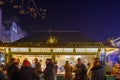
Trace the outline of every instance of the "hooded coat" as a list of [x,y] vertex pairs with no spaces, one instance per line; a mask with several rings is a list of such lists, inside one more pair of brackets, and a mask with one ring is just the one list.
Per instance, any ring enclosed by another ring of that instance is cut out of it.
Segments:
[[28,60],[24,60],[23,63],[23,64],[20,70],[20,80],[39,80],[39,76],[36,75],[34,70],[31,66],[30,62]]

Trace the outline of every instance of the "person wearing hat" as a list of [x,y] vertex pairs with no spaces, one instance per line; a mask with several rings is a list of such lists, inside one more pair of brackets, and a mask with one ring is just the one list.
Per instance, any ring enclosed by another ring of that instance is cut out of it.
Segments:
[[33,68],[32,69],[31,64],[26,58],[23,62],[23,64],[20,70],[20,80],[39,80],[39,75],[38,77],[36,73],[35,75],[35,72]]

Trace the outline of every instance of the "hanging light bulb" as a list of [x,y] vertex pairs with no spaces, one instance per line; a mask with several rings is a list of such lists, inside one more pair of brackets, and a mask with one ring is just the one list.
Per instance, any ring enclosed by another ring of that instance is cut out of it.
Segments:
[[18,7],[19,9],[19,5],[13,5],[13,8],[17,9]]
[[22,9],[18,12],[21,14],[25,14],[25,10]]

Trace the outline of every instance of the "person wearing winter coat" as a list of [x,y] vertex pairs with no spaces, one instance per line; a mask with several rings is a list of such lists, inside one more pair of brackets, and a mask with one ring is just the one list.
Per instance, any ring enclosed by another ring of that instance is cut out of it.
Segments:
[[101,65],[99,60],[96,58],[95,58],[93,63],[93,67],[91,69],[92,73],[91,80],[104,80],[104,71]]
[[87,68],[86,67],[82,62],[80,58],[78,58],[77,62],[78,62],[75,66],[75,71],[74,69],[75,75],[75,76],[74,80],[85,80],[86,78],[87,72]]
[[58,68],[57,62],[54,62],[54,79],[57,80],[57,76]]
[[47,59],[46,62],[46,67],[44,71],[44,74],[45,80],[54,80],[55,79],[54,76],[54,65],[52,61],[52,59]]
[[40,77],[41,77],[41,75],[42,71],[40,61],[39,63],[38,58],[36,58],[34,59],[35,63],[35,68],[34,69],[36,74]]
[[72,80],[72,73],[73,69],[71,65],[70,66],[69,61],[66,61],[65,65],[64,66],[65,71],[64,80]]
[[19,80],[19,72],[18,63],[16,62],[16,58],[12,58],[10,63],[8,65],[7,63],[6,69],[7,67],[7,72],[8,80]]
[[39,76],[37,74],[36,75],[34,70],[31,66],[31,64],[26,58],[23,62],[23,64],[20,70],[20,80],[39,80]]

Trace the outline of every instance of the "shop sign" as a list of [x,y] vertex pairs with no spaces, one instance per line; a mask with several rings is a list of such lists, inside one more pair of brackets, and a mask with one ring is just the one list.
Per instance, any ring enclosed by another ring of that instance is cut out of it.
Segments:
[[73,52],[73,48],[53,48],[53,52]]
[[31,52],[51,52],[51,48],[31,48]]
[[29,49],[27,48],[11,48],[11,52],[29,52]]
[[75,51],[78,52],[96,52],[94,53],[98,52],[98,48],[75,48]]

